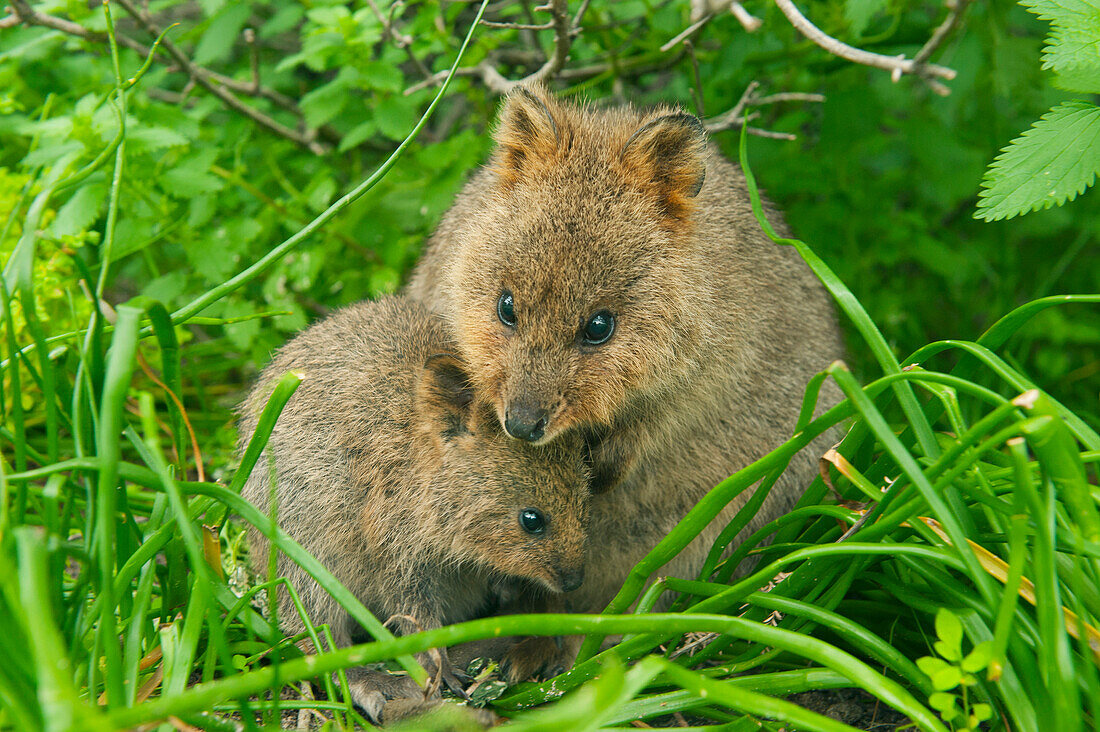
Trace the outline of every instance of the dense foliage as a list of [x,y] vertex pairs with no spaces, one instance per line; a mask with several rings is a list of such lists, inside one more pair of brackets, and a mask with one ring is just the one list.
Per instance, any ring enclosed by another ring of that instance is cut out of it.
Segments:
[[[798,245],[845,307],[852,367],[829,370],[850,400],[806,428],[853,416],[854,429],[838,451],[829,480],[850,504],[836,505],[818,480],[795,514],[736,551],[759,551],[765,560],[753,578],[730,581],[729,561],[696,578],[666,578],[640,600],[643,609],[665,590],[683,592],[682,614],[620,617],[509,618],[523,632],[638,633],[615,651],[578,665],[566,678],[514,691],[494,702],[502,714],[580,691],[515,720],[533,730],[623,723],[689,709],[698,719],[756,728],[840,729],[775,697],[803,690],[859,685],[926,728],[1094,728],[1100,681],[1093,664],[1100,615],[1095,463],[1100,457],[1100,200],[1094,191],[1052,209],[1034,195],[1035,170],[1065,177],[1054,205],[1074,198],[1097,170],[1095,30],[1071,3],[975,3],[934,58],[958,71],[947,97],[918,80],[842,61],[802,38],[771,3],[746,3],[763,27],[748,34],[731,13],[716,13],[690,40],[661,49],[695,19],[682,0],[588,2],[567,64],[551,85],[594,101],[677,104],[714,119],[758,80],[768,92],[823,92],[825,102],[789,101],[760,107],[751,124],[797,140],[751,138],[748,159],[804,244]],[[492,631],[479,622],[305,660],[229,589],[243,582],[241,532],[228,517],[263,520],[238,499],[231,409],[274,346],[333,307],[398,288],[468,171],[485,158],[497,96],[481,73],[458,74],[415,141],[370,190],[244,278],[234,276],[294,236],[385,162],[435,96],[484,4],[271,1],[16,2],[0,25],[0,253],[3,253],[2,381],[0,381],[0,728],[103,729],[166,718],[216,730],[212,712],[253,707],[262,689]],[[943,18],[937,4],[905,0],[820,0],[801,9],[829,34],[883,55],[914,54]],[[481,26],[460,65],[522,78],[553,54],[553,31]],[[623,611],[642,581],[717,505],[780,468],[803,435],[719,487],[638,570],[613,608]],[[650,652],[682,633],[730,632],[673,664]],[[491,5],[487,18],[539,24],[546,14],[521,2]],[[303,705],[354,718],[341,693]],[[864,508],[873,516],[845,543],[830,547]],[[773,593],[758,592],[781,568],[794,573]],[[713,138],[734,159],[738,128]],[[1039,300],[1053,294],[1083,293],[1075,300]],[[104,691],[110,704],[102,715],[93,703]]]

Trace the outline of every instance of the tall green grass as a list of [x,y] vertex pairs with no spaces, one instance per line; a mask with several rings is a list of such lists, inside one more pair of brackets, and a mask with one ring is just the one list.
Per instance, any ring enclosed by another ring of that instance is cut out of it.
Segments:
[[[604,614],[493,617],[395,639],[319,563],[238,494],[298,377],[289,374],[275,391],[240,465],[224,483],[199,479],[182,379],[180,327],[220,322],[198,315],[210,304],[248,282],[373,186],[395,163],[447,90],[444,85],[416,128],[379,170],[264,258],[174,313],[143,297],[112,308],[100,303],[110,280],[111,245],[126,169],[126,95],[144,71],[126,80],[115,53],[117,86],[101,100],[118,111],[119,135],[92,163],[70,174],[61,166],[37,172],[11,217],[22,216],[22,238],[4,269],[0,521],[0,729],[107,730],[180,720],[199,729],[254,729],[277,722],[281,710],[311,707],[341,727],[368,726],[330,674],[362,663],[390,661],[423,680],[412,655],[425,649],[493,636],[581,634],[588,636],[576,666],[554,680],[512,688],[490,703],[514,730],[624,728],[632,722],[682,712],[707,729],[852,729],[784,699],[797,691],[858,687],[907,716],[920,730],[966,729],[966,714],[988,705],[990,730],[1094,730],[1100,701],[1100,519],[1096,481],[1100,436],[996,353],[1036,313],[1051,306],[1096,307],[1097,293],[1044,298],[1012,311],[975,340],[934,342],[900,361],[854,295],[803,242],[774,237],[777,246],[794,246],[829,289],[883,371],[863,385],[839,362],[811,381],[792,439],[715,487],[640,564]],[[36,318],[33,269],[39,225],[53,195],[114,161],[98,278],[86,272],[87,293],[97,303],[86,329],[60,334]],[[306,657],[252,606],[270,587],[254,586],[238,596],[223,572],[240,547],[240,520],[268,530],[275,545],[306,569],[380,640],[335,650],[325,628],[305,623],[319,655]],[[721,534],[700,576],[649,580],[736,496],[756,485],[770,486],[797,450],[837,423],[849,429],[793,512],[765,526],[740,546],[729,546],[758,503],[752,500]],[[283,688],[319,677],[327,700],[281,699]],[[824,379],[835,379],[846,399],[814,418],[817,394]],[[141,351],[158,354],[156,380],[138,376]],[[647,612],[665,591],[678,594],[672,613]],[[751,575],[735,579],[734,568],[749,555],[759,559]],[[622,642],[601,651],[601,638],[621,634]],[[40,394],[40,402],[24,406],[24,389]],[[760,202],[746,164],[758,217]]]

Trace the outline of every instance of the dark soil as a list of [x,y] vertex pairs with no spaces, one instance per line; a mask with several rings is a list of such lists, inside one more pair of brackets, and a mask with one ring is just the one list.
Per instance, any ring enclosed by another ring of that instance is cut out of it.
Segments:
[[862,730],[877,732],[894,732],[898,727],[912,724],[909,719],[861,689],[839,689],[835,690],[809,691],[793,695],[787,699],[805,708]]

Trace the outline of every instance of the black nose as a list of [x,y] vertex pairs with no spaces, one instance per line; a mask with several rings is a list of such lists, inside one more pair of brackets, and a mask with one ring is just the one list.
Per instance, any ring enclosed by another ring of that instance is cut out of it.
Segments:
[[570,592],[579,588],[583,582],[584,576],[584,570],[582,569],[566,570],[559,572],[559,578],[563,592]]
[[534,442],[543,437],[548,420],[548,410],[524,405],[513,405],[508,407],[505,418],[505,430],[513,438]]

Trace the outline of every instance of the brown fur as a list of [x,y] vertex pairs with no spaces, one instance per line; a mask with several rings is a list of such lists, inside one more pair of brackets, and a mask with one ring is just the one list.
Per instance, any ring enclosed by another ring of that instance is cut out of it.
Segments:
[[[542,444],[580,430],[591,447],[595,491],[618,489],[593,498],[590,557],[585,585],[569,599],[583,609],[598,609],[617,588],[627,572],[712,486],[790,437],[807,379],[843,354],[834,312],[826,292],[793,250],[771,243],[754,219],[741,171],[707,146],[702,129],[676,110],[595,109],[563,103],[537,88],[511,95],[504,104],[493,162],[469,182],[429,243],[407,291],[446,318],[478,389],[491,400],[502,423],[509,404],[520,401],[550,410]],[[814,473],[828,436],[797,456],[749,529],[787,511]],[[663,571],[686,577],[697,570],[712,540],[749,494],[737,498],[695,543]],[[616,315],[616,331],[604,345],[584,346],[578,334],[589,316],[604,308]],[[496,305],[503,288],[514,293],[515,329],[498,320]],[[780,216],[768,206],[769,219],[782,232]],[[838,397],[830,385],[822,392],[826,403]],[[515,125],[521,115],[532,123]]]
[[[461,621],[493,611],[502,594],[519,594],[529,606],[538,606],[542,594],[560,592],[563,574],[583,569],[588,505],[587,477],[579,438],[536,448],[504,436],[491,409],[474,397],[460,361],[445,352],[453,349],[442,325],[421,306],[399,297],[349,306],[298,335],[278,352],[241,409],[240,450],[244,448],[275,382],[291,368],[305,377],[280,416],[266,449],[243,490],[243,496],[266,513],[274,476],[278,523],[325,566],[382,621],[399,615],[398,630],[409,632]],[[276,569],[296,588],[314,624],[329,623],[337,646],[346,646],[362,633],[344,610],[299,567],[280,553]],[[541,510],[548,524],[541,537],[526,533],[519,524],[519,511],[531,507]],[[286,592],[279,600],[280,621],[289,633],[304,628]],[[264,573],[270,544],[259,530],[249,531],[255,566]]]

